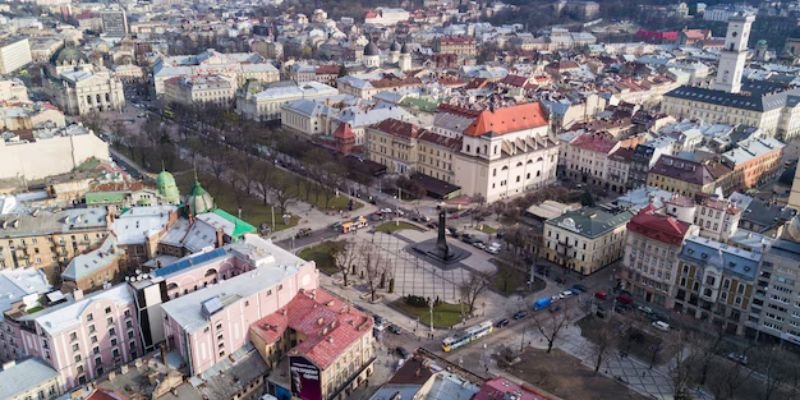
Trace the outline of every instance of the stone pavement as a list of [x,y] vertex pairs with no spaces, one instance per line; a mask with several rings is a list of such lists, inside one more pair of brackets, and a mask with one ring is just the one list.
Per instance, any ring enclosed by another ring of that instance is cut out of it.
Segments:
[[[666,368],[662,366],[654,366],[651,370],[648,364],[631,356],[621,357],[618,352],[611,350],[607,354],[599,372],[610,378],[619,380],[633,390],[648,397],[667,400],[672,400],[672,386]],[[556,346],[567,353],[572,355],[581,360],[583,364],[592,369],[594,368],[594,355],[592,343],[582,336],[580,328],[576,325],[571,325],[561,333],[561,339],[557,341]]]

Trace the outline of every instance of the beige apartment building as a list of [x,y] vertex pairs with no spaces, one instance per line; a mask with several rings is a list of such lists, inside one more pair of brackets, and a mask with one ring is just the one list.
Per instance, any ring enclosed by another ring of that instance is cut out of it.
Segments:
[[566,212],[560,216],[546,221],[544,228],[544,246],[542,256],[548,260],[583,275],[589,275],[614,262],[623,257],[625,246],[627,229],[626,225],[633,215],[629,210],[607,210],[599,208],[584,207],[578,210]]
[[0,40],[0,75],[9,74],[19,69],[32,62],[31,52],[29,42],[27,38],[15,37]]
[[209,105],[211,104],[223,107],[228,107],[232,105],[236,89],[236,85],[230,79],[217,75],[207,75],[201,76],[181,76],[170,78],[164,81],[164,101],[171,102],[187,105]]
[[17,269],[30,267],[44,270],[52,282],[58,281],[61,270],[75,256],[98,246],[108,234],[111,217],[104,208],[90,208],[86,209],[68,209],[56,212],[34,210],[30,213],[10,214],[0,215],[0,269],[7,268]]

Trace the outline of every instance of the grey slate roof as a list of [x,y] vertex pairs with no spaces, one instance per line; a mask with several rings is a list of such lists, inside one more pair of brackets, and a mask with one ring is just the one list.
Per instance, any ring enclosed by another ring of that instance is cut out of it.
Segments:
[[741,93],[729,93],[724,91],[692,86],[682,86],[669,92],[664,96],[675,98],[700,102],[752,111],[767,111],[784,107],[788,104],[794,102],[793,97],[800,95],[800,89],[787,89],[782,85],[764,81],[743,81]]
[[36,358],[29,358],[21,361],[17,361],[16,365],[4,370],[0,371],[0,398],[5,399],[13,398],[17,395],[21,394],[51,379],[55,378],[58,374],[53,368]]
[[616,212],[594,207],[585,207],[577,210],[569,211],[558,217],[546,221],[546,224],[560,227],[572,231],[589,238],[596,238],[614,229],[619,226],[627,223],[632,218],[633,213],[627,210]]

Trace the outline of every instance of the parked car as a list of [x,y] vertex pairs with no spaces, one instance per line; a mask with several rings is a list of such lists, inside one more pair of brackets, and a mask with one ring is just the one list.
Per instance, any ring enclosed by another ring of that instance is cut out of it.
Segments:
[[405,347],[399,346],[396,348],[396,352],[401,359],[407,359],[410,355],[410,353],[404,348]]
[[401,334],[401,330],[397,325],[393,324],[388,326],[387,330],[393,334],[398,335],[400,335]]
[[581,284],[574,284],[571,289],[572,291],[577,292],[584,293],[588,291],[586,287],[587,286],[585,286]]
[[461,237],[461,239],[464,243],[469,244],[473,244],[473,243],[478,240],[476,239],[471,235],[467,233],[464,233]]
[[519,311],[515,313],[512,318],[515,320],[519,320],[526,317],[527,316],[527,312],[525,311]]
[[570,297],[576,294],[576,293],[570,290],[566,290],[564,291],[563,291],[558,295],[561,299],[565,299]]
[[484,242],[480,240],[476,240],[471,244],[475,247],[479,249],[484,250],[486,249],[486,246]]
[[726,355],[726,357],[742,365],[747,365],[748,363],[748,358],[746,355],[741,353],[731,352]]
[[667,323],[663,321],[656,321],[652,323],[652,326],[656,328],[657,329],[664,331],[669,331],[670,327],[671,326]]
[[506,326],[509,325],[510,321],[506,318],[505,318],[496,322],[494,325],[497,328],[501,328]]
[[599,299],[602,300],[603,300],[607,299],[608,295],[607,292],[601,290],[596,292],[595,292],[594,296]]
[[621,294],[616,297],[617,302],[623,304],[633,304],[634,301],[633,301],[632,297],[629,296],[624,294]]
[[639,305],[638,307],[637,305],[637,310],[646,314],[652,314],[655,312],[650,307]]

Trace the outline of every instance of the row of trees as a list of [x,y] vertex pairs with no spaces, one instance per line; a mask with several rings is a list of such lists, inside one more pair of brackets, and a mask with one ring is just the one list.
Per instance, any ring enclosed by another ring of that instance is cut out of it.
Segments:
[[333,256],[335,269],[341,274],[344,287],[351,285],[354,276],[364,281],[372,302],[377,301],[377,290],[382,289],[388,289],[389,294],[394,291],[394,278],[391,274],[389,259],[383,254],[378,246],[368,242],[357,242],[346,238],[334,251]]

